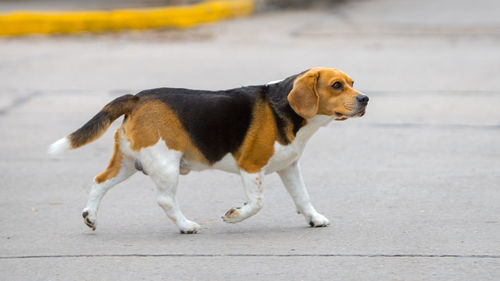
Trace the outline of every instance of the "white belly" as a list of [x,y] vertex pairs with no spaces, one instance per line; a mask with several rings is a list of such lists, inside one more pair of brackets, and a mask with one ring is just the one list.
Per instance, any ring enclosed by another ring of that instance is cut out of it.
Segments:
[[[309,139],[319,127],[324,126],[334,119],[329,116],[318,115],[312,119],[308,120],[308,124],[299,130],[294,141],[288,145],[281,145],[276,141],[274,145],[274,154],[269,160],[267,164],[263,169],[265,174],[269,174],[283,169],[299,159],[306,143]],[[215,169],[222,170],[227,172],[239,174],[240,171],[236,162],[232,155],[228,153],[219,161],[210,166],[199,163],[181,161],[181,165],[190,170],[199,171],[207,169]]]
[[237,174],[241,173],[234,158],[230,153],[227,153],[222,159],[210,166],[202,163],[186,161],[183,159],[181,162],[181,167],[184,167],[190,170],[199,171],[205,170],[208,169],[215,169]]
[[[264,168],[264,173],[269,174],[280,170],[285,168],[298,159],[302,151],[296,145],[292,144],[284,146],[276,142],[274,146],[274,154],[269,160],[267,164]],[[237,174],[241,173],[233,156],[229,152],[219,161],[210,166],[200,163],[183,161],[181,165],[182,166],[191,170],[198,171],[209,169],[215,169]]]

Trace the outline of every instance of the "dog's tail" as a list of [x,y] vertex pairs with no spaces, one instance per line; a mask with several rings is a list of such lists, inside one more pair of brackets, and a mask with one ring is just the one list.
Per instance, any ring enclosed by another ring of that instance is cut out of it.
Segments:
[[98,113],[90,120],[80,128],[71,134],[57,141],[50,146],[48,152],[51,155],[56,155],[70,149],[76,149],[93,141],[100,137],[108,128],[112,122],[122,115],[130,113],[135,106],[139,98],[133,95],[125,95],[120,97],[119,97],[109,103]]

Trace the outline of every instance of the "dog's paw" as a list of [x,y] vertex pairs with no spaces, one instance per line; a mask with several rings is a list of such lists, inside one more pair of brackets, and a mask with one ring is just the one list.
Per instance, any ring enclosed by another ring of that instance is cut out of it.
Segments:
[[180,175],[185,175],[189,174],[191,170],[187,168],[181,166],[179,171]]
[[314,213],[316,214],[311,215],[309,219],[309,225],[312,227],[325,227],[330,224],[330,221],[324,216],[318,213]]
[[229,223],[236,223],[241,221],[241,216],[240,218],[241,212],[241,208],[232,208],[226,212],[224,216],[221,217],[224,222]]
[[84,220],[84,223],[94,231],[96,230],[96,218],[94,214],[88,210],[84,209],[82,213],[82,216]]
[[195,222],[189,220],[185,220],[184,222],[178,224],[179,229],[181,234],[192,234],[197,233],[200,228],[200,225]]

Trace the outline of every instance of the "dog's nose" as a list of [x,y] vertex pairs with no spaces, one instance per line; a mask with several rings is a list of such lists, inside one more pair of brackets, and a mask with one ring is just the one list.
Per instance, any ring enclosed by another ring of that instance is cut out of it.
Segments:
[[357,101],[362,104],[365,105],[367,104],[369,100],[368,96],[363,95],[359,95],[357,96],[356,97]]

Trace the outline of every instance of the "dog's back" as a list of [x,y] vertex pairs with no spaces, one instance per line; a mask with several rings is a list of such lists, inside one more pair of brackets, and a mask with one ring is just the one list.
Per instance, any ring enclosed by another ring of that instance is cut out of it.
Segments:
[[[170,113],[162,112],[163,116],[170,115],[181,123],[183,131],[187,133],[191,142],[197,148],[210,164],[217,162],[225,155],[229,153],[235,153],[242,143],[249,128],[256,103],[265,99],[265,86],[252,86],[222,91],[207,91],[172,88],[162,88],[143,91],[137,94],[139,101],[132,115],[143,107],[157,108],[160,103],[164,104],[164,110]],[[163,117],[141,116],[145,121],[134,119],[141,123],[141,127],[151,120],[165,119]],[[154,114],[154,109],[145,111]]]

